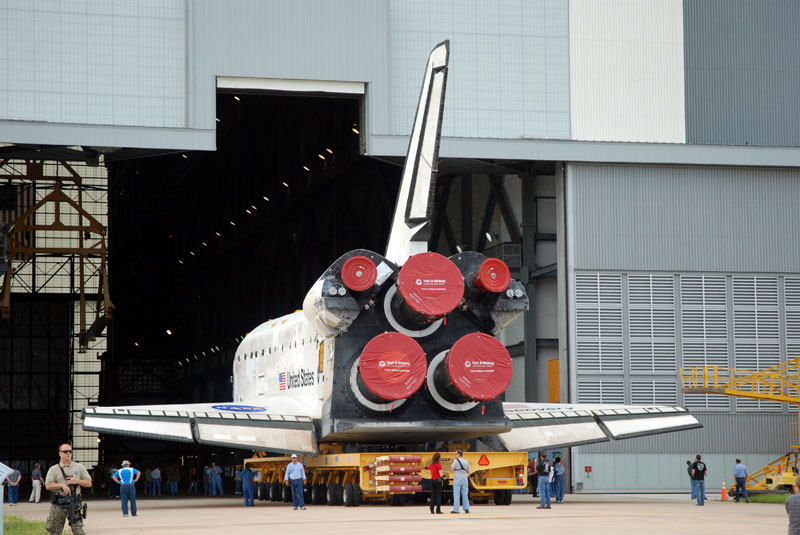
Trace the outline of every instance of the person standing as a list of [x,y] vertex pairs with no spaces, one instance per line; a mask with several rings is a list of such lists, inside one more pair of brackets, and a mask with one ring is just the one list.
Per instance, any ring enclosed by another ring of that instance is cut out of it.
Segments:
[[686,461],[687,467],[687,472],[690,483],[691,495],[691,500],[695,500],[696,498],[694,481],[692,475],[692,462],[689,460]]
[[450,514],[459,514],[459,509],[462,505],[466,514],[470,513],[468,490],[469,486],[468,476],[470,472],[470,466],[468,462],[462,458],[463,453],[461,449],[457,449],[454,453],[454,459],[451,464],[453,472],[453,509]]
[[800,535],[800,475],[795,480],[793,487],[794,494],[789,495],[785,503],[786,512],[789,518],[788,535]]
[[746,479],[748,475],[748,471],[745,465],[737,457],[733,472],[736,483],[736,493],[735,500],[738,504],[742,495],[746,503],[749,503],[749,498],[746,487]]
[[[50,467],[45,477],[45,488],[51,492],[51,506],[46,525],[47,531],[53,535],[60,535],[69,516],[69,503],[59,503],[74,493],[79,496],[81,492],[81,487],[88,488],[92,485],[88,471],[83,465],[72,461],[72,447],[68,442],[59,446],[59,463]],[[73,535],[86,535],[83,526],[83,520],[80,514],[76,514],[70,523]]]
[[237,468],[235,471],[235,485],[234,494],[243,494],[242,489],[242,487],[241,472],[243,468]]
[[19,470],[15,468],[13,469],[6,479],[6,482],[8,486],[8,490],[9,506],[17,506],[21,479],[21,474]]
[[285,473],[285,482],[286,486],[290,486],[292,497],[294,510],[300,509],[305,510],[304,502],[303,487],[306,482],[306,476],[303,465],[297,461],[297,454],[291,454],[291,461],[287,466]]
[[217,466],[215,462],[212,462],[211,470],[212,480],[212,495],[216,496],[218,490],[220,496],[224,496],[222,484],[222,478],[223,470],[221,467]]
[[556,503],[563,503],[563,499],[565,490],[565,467],[560,457],[556,457],[554,464],[554,477],[555,499]]
[[536,469],[537,456],[533,458],[529,459],[528,468],[528,483],[531,490],[531,494],[534,498],[538,496],[538,477]]
[[697,499],[697,506],[704,506],[705,490],[705,483],[704,479],[707,474],[707,466],[701,460],[701,455],[696,455],[696,461],[691,466],[691,471],[694,489],[693,489]]
[[249,467],[245,466],[239,471],[239,476],[241,481],[242,493],[244,496],[244,502],[245,506],[254,506],[254,475],[252,470]]
[[538,484],[540,500],[540,504],[536,509],[551,509],[551,501],[549,480],[551,468],[550,464],[547,460],[547,451],[542,451],[536,467],[538,478]]
[[135,484],[139,479],[141,475],[140,471],[131,467],[131,462],[125,459],[122,463],[122,468],[116,472],[112,477],[116,483],[120,485],[121,503],[123,517],[128,517],[128,502],[130,502],[130,508],[132,516],[137,516],[136,493]]
[[198,488],[198,477],[196,468],[192,467],[190,471],[189,478],[189,487],[187,495],[196,495]]
[[152,496],[157,496],[161,497],[161,472],[158,466],[153,469],[151,473],[152,487]]
[[32,491],[29,500],[31,502],[39,503],[41,496],[41,491],[44,484],[44,480],[41,469],[41,465],[38,463],[36,463],[31,475],[32,483]]
[[442,476],[442,466],[440,463],[440,454],[435,452],[431,462],[428,467],[431,475],[431,495],[430,508],[431,514],[442,514],[441,507],[442,485],[443,487]]

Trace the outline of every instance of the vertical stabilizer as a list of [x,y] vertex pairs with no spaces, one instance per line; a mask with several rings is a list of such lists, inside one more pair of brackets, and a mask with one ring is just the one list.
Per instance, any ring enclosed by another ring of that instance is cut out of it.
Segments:
[[449,55],[449,39],[435,46],[429,57],[403,171],[402,178],[392,223],[386,254],[387,259],[399,265],[403,264],[410,256],[427,250],[431,229],[431,221],[438,164],[437,166]]

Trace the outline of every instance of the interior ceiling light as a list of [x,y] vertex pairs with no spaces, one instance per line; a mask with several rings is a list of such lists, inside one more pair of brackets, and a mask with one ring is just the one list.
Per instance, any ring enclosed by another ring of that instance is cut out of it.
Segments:
[[326,152],[330,153],[328,154],[333,154],[333,150],[329,148],[326,148]]
[[325,160],[325,156],[322,154],[318,154],[318,156],[321,160]]
[[249,209],[245,209],[245,212],[250,215],[252,215],[252,213]]
[[231,226],[235,226],[235,222],[233,221],[229,221],[229,222]]
[[216,122],[218,123],[221,122],[219,118],[216,118]]
[[289,188],[289,184],[284,181],[282,183],[285,187]]
[[179,259],[178,262],[180,264],[184,264],[184,263],[183,261]]
[[185,159],[188,159],[188,156],[185,154],[180,155]]
[[201,242],[202,246],[207,247],[207,243],[205,242]]
[[310,168],[308,166],[304,165],[303,168],[306,171],[310,171]]
[[189,251],[189,254],[193,256],[195,256],[195,253],[193,251]]
[[354,125],[351,130],[356,134],[360,134],[359,130],[357,129],[356,125]]
[[172,331],[170,329],[166,329],[166,331],[165,331],[167,335],[172,335]]
[[138,342],[134,342],[135,347],[139,347],[139,343]]
[[240,97],[235,95],[234,98],[236,101],[240,101],[242,99],[238,98]]
[[462,247],[459,245],[457,245],[456,248],[458,252],[458,253],[462,253],[463,251]]
[[258,209],[255,205],[251,205],[251,207],[253,210],[257,210]]
[[269,202],[271,200],[266,196],[262,196],[265,201]]
[[215,232],[216,236],[221,237],[221,234],[219,232]]
[[486,232],[485,235],[488,241],[490,242],[492,241],[492,237],[490,233],[488,232]]

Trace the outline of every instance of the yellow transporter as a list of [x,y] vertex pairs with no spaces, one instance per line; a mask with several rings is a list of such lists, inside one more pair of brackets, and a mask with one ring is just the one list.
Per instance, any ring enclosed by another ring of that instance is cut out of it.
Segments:
[[[423,502],[430,496],[430,487],[424,480],[431,479],[428,468],[434,452],[397,452],[343,453],[340,446],[321,446],[318,457],[302,457],[298,460],[304,464],[307,476],[305,499],[308,504],[357,506],[363,501],[401,505],[410,499]],[[470,499],[476,503],[488,503],[491,498],[498,505],[510,505],[513,490],[527,488],[527,452],[474,452],[464,451],[463,458],[470,463]],[[291,457],[256,457],[244,460],[245,464],[256,473],[256,488],[258,500],[291,501],[291,495],[284,483],[285,469]],[[450,496],[452,480],[450,465],[453,459],[452,452],[440,451],[445,480],[445,499]]]

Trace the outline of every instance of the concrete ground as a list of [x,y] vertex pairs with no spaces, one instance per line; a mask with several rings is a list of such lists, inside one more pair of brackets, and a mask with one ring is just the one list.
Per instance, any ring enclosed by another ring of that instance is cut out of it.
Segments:
[[[283,532],[291,525],[291,533],[340,534],[344,535],[386,533],[448,533],[490,535],[535,532],[554,534],[677,534],[728,535],[761,533],[786,534],[788,524],[784,506],[780,504],[751,504],[717,501],[720,497],[710,495],[711,500],[702,507],[696,507],[687,495],[578,494],[566,496],[563,504],[553,504],[551,510],[538,510],[530,496],[515,495],[511,506],[473,505],[471,514],[452,515],[450,506],[444,508],[447,514],[431,516],[427,506],[411,505],[399,507],[364,505],[357,508],[311,506],[305,511],[294,511],[289,504],[256,501],[255,507],[244,507],[240,496],[226,496],[222,498],[186,497],[139,498],[139,516],[122,518],[119,500],[89,499],[89,514],[85,524],[89,535],[117,534],[184,535],[231,533],[243,535]],[[4,504],[4,514],[44,521],[50,505],[21,503],[13,509]]]

